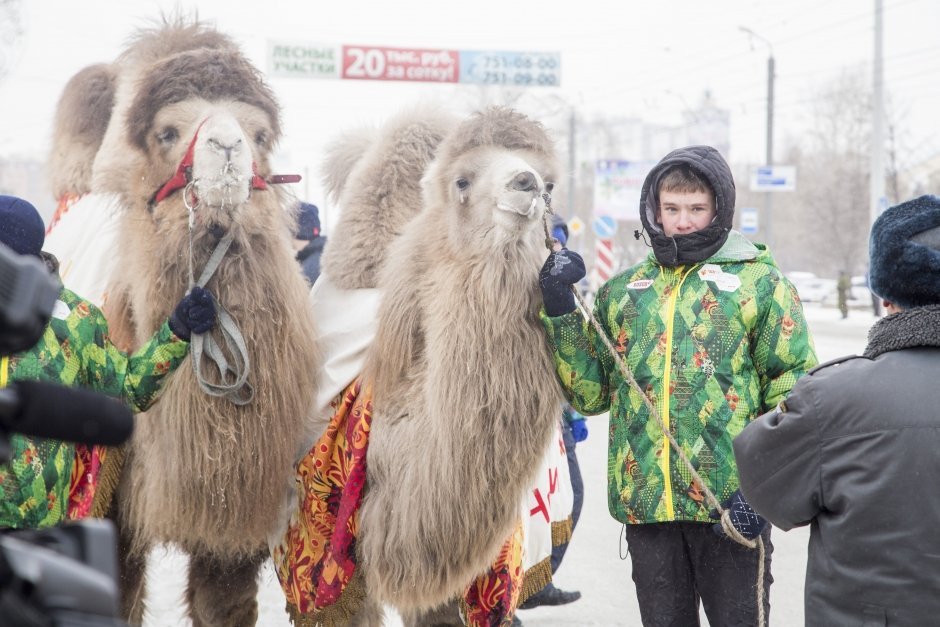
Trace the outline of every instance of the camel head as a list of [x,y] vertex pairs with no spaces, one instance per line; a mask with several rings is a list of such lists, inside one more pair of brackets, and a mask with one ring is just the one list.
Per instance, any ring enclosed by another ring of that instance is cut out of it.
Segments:
[[185,207],[195,207],[195,226],[227,229],[235,222],[247,227],[253,219],[264,224],[264,215],[247,216],[241,211],[253,193],[262,193],[269,188],[264,179],[270,172],[269,157],[280,133],[278,104],[256,70],[238,51],[227,49],[200,49],[183,52],[163,59],[144,71],[128,113],[126,131],[135,159],[132,169],[129,204],[138,206],[145,202],[155,219],[180,221],[189,217]]
[[423,182],[427,207],[444,207],[449,214],[447,234],[452,244],[468,249],[479,248],[483,242],[504,244],[521,240],[542,242],[542,218],[558,175],[553,143],[542,125],[509,108],[494,107],[469,117],[443,143]]

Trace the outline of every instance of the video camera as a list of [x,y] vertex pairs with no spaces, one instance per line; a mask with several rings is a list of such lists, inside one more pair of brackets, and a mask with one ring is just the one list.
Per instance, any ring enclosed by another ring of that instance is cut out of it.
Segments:
[[[0,626],[85,627],[114,627],[126,624],[119,620],[117,577],[116,535],[112,522],[105,520],[85,520],[49,528],[33,530],[8,530],[0,532]],[[103,395],[41,382],[16,382],[0,390],[0,463],[8,464],[11,454],[9,438],[11,433],[90,444],[117,445],[129,439],[133,426],[133,415],[124,405]],[[8,356],[34,346],[40,339],[52,315],[60,287],[39,259],[18,255],[0,243],[0,356]]]

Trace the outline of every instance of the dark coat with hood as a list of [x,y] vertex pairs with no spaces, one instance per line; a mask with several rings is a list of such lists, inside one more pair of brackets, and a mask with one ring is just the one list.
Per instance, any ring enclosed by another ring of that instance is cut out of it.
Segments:
[[[717,150],[709,146],[691,146],[672,151],[650,171],[642,187],[640,201],[640,217],[644,230],[648,233],[654,254],[661,264],[671,267],[704,261],[718,251],[726,240],[733,224],[735,197],[735,188],[733,176],[727,163]],[[656,220],[656,212],[659,204],[658,191],[660,181],[667,171],[678,165],[686,165],[708,181],[715,196],[716,216],[713,222],[706,228],[696,232],[676,237],[667,237]]]
[[779,408],[748,425],[734,442],[741,488],[748,502],[763,516],[782,529],[811,524],[805,595],[805,625],[935,625],[940,617],[940,502],[936,487],[940,471],[940,338],[940,304],[898,312],[879,321],[870,332],[868,346],[863,357],[848,357],[821,365],[802,378]]

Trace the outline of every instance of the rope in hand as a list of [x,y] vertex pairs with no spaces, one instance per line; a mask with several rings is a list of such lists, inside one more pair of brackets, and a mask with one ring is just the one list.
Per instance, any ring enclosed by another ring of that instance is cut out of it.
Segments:
[[[700,486],[709,505],[719,513],[722,528],[726,535],[739,544],[749,548],[758,550],[757,601],[759,627],[764,627],[766,620],[764,606],[765,548],[761,536],[752,540],[744,537],[734,526],[730,519],[730,511],[724,508],[708,487],[665,424],[657,409],[636,381],[629,368],[614,347],[606,332],[588,308],[576,286],[571,284],[570,288],[578,304],[581,315],[591,324],[611,355],[624,379],[643,401],[649,412],[654,418],[673,449],[687,468],[693,480]],[[553,213],[548,202],[543,215],[543,227],[545,235],[545,243],[550,253],[554,251],[555,240],[551,236],[549,217]]]

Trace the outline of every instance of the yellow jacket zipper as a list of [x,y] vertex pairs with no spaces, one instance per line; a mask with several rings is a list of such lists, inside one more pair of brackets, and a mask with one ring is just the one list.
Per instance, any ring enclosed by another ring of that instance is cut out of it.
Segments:
[[[680,289],[684,281],[694,268],[694,266],[683,274],[670,295],[668,311],[668,317],[666,321],[666,339],[663,384],[662,395],[663,399],[661,417],[668,433],[670,426],[670,402],[671,364],[675,311]],[[663,474],[665,503],[667,520],[675,520],[674,505],[671,481],[670,462],[670,441],[664,432],[663,437],[663,446],[661,458],[661,469]],[[676,270],[681,272],[681,268]]]

